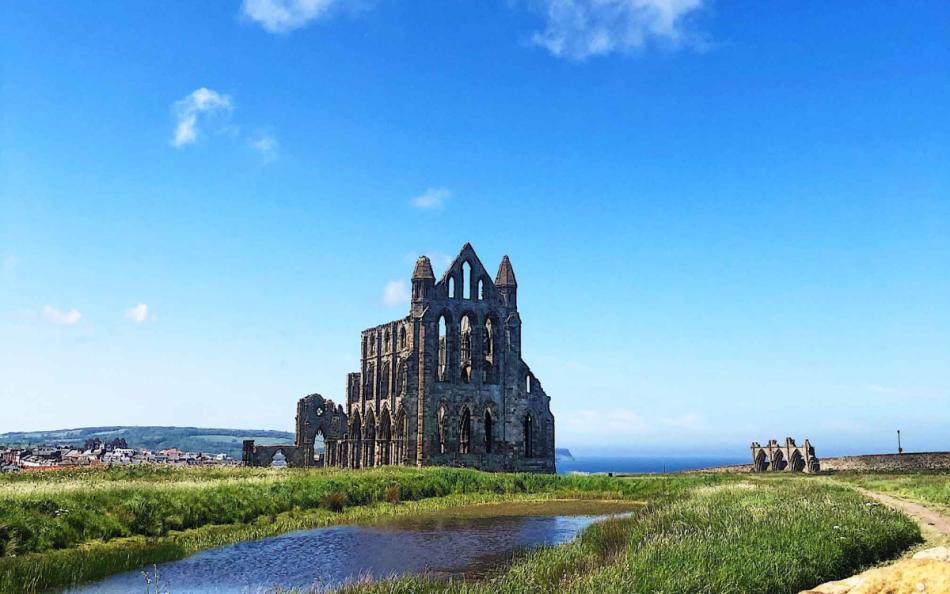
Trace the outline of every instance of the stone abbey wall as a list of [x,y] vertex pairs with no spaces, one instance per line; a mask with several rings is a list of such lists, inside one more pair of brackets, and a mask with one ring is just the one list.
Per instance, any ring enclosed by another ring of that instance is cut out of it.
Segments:
[[[249,465],[268,465],[279,450],[292,466],[328,465],[346,467],[389,465],[442,465],[465,466],[491,470],[554,472],[554,419],[550,409],[550,398],[521,356],[521,320],[517,307],[517,282],[508,256],[503,257],[493,281],[470,244],[466,245],[437,282],[428,257],[418,259],[412,277],[412,298],[408,316],[363,331],[361,337],[361,369],[347,376],[345,405],[336,405],[318,395],[307,396],[298,403],[296,444],[284,446],[257,446],[245,441],[244,462]],[[325,440],[324,458],[316,459],[313,442],[318,434]]]

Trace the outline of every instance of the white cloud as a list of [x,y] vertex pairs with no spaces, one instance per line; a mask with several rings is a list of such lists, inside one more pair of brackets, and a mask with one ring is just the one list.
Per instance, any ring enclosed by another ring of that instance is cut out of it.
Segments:
[[132,321],[136,323],[143,323],[148,319],[149,315],[148,307],[145,303],[140,303],[133,307],[126,309],[124,313],[124,318]]
[[81,318],[81,313],[76,309],[71,309],[67,311],[62,311],[47,305],[43,309],[43,315],[49,322],[60,325],[75,325]]
[[391,307],[408,304],[410,300],[410,290],[405,280],[395,280],[387,283],[384,288],[382,301],[387,306]]
[[256,136],[250,140],[250,146],[261,155],[264,160],[269,162],[276,159],[279,147],[278,140],[271,134],[267,133],[263,133]]
[[536,11],[542,14],[545,21],[545,29],[534,34],[530,40],[534,44],[543,47],[556,56],[579,61],[594,56],[599,56],[617,52],[627,52],[643,47],[650,39],[676,45],[691,41],[698,41],[687,29],[685,21],[702,7],[704,0],[529,0]]
[[450,198],[452,194],[449,189],[441,188],[429,188],[423,194],[413,197],[410,201],[411,205],[417,208],[424,209],[438,209],[443,207],[446,200]]
[[241,11],[243,15],[258,23],[266,30],[272,33],[283,33],[306,26],[309,22],[327,15],[333,8],[347,0],[244,0]]
[[201,87],[174,103],[173,108],[176,119],[176,126],[172,144],[178,148],[194,143],[197,139],[199,134],[198,124],[200,118],[204,120],[230,112],[233,108],[230,97],[204,87]]

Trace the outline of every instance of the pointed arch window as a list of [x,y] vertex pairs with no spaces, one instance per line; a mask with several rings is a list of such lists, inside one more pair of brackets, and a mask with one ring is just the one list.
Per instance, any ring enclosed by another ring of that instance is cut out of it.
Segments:
[[524,419],[524,453],[525,457],[530,458],[534,456],[534,420],[529,412]]
[[494,326],[490,317],[485,322],[482,345],[482,369],[483,377],[482,381],[487,384],[493,382],[493,362],[494,354],[493,350],[494,344]]
[[490,410],[486,410],[484,420],[485,448],[485,453],[492,453],[494,436],[493,433],[493,419]]
[[460,366],[461,378],[464,383],[470,383],[472,370],[472,324],[470,316],[467,314],[461,319],[460,329],[461,341]]
[[444,406],[440,406],[438,413],[438,428],[439,452],[444,454],[446,450],[445,422],[446,412]]
[[438,358],[437,377],[438,381],[446,381],[446,374],[448,359],[447,330],[447,323],[445,315],[439,318],[438,341]]
[[485,286],[483,279],[479,279],[477,287],[477,300],[484,300],[485,296],[484,290]]
[[391,379],[390,375],[391,371],[389,362],[385,361],[382,365],[380,376],[380,397],[385,398],[389,397]]
[[466,260],[462,265],[462,299],[472,299],[471,291],[472,289],[471,274],[471,264]]
[[459,429],[459,454],[468,454],[470,451],[471,429],[471,416],[467,406],[463,408]]
[[455,281],[454,276],[450,276],[448,280],[448,297],[454,299],[456,296],[456,292]]

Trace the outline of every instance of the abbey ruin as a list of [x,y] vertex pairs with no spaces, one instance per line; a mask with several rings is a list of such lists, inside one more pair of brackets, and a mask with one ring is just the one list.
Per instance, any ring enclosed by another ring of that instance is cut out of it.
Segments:
[[[554,421],[549,398],[521,355],[521,321],[517,306],[517,280],[507,255],[503,258],[493,281],[470,244],[466,245],[437,282],[429,258],[420,256],[413,272],[410,310],[407,317],[364,330],[361,337],[361,370],[347,376],[344,404],[337,404],[315,393],[298,401],[295,445],[255,445],[252,439],[244,442],[243,463],[254,466],[268,466],[278,454],[283,455],[290,466],[304,467],[323,465],[354,468],[384,465],[443,465],[472,467],[485,470],[554,472]],[[317,447],[322,437],[323,453]]]
[[815,453],[815,450],[807,438],[802,446],[798,446],[792,437],[786,437],[784,445],[780,445],[777,440],[771,440],[763,447],[757,441],[751,444],[753,462],[752,467],[753,472],[777,471],[804,472],[820,472],[820,462]]

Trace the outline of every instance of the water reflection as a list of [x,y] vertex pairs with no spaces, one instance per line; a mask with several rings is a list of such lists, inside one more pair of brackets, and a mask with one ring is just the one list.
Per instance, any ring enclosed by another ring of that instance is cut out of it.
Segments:
[[[275,537],[207,550],[182,560],[159,565],[157,569],[160,591],[175,594],[259,593],[291,588],[325,590],[362,577],[377,578],[403,574],[426,572],[438,576],[479,576],[510,560],[513,554],[535,546],[560,544],[570,540],[581,530],[605,515],[513,515],[489,516],[462,513],[452,516],[434,515],[403,518],[369,526],[347,525],[294,532]],[[122,594],[145,591],[145,580],[140,570],[112,576],[100,582],[69,590],[73,594]]]

